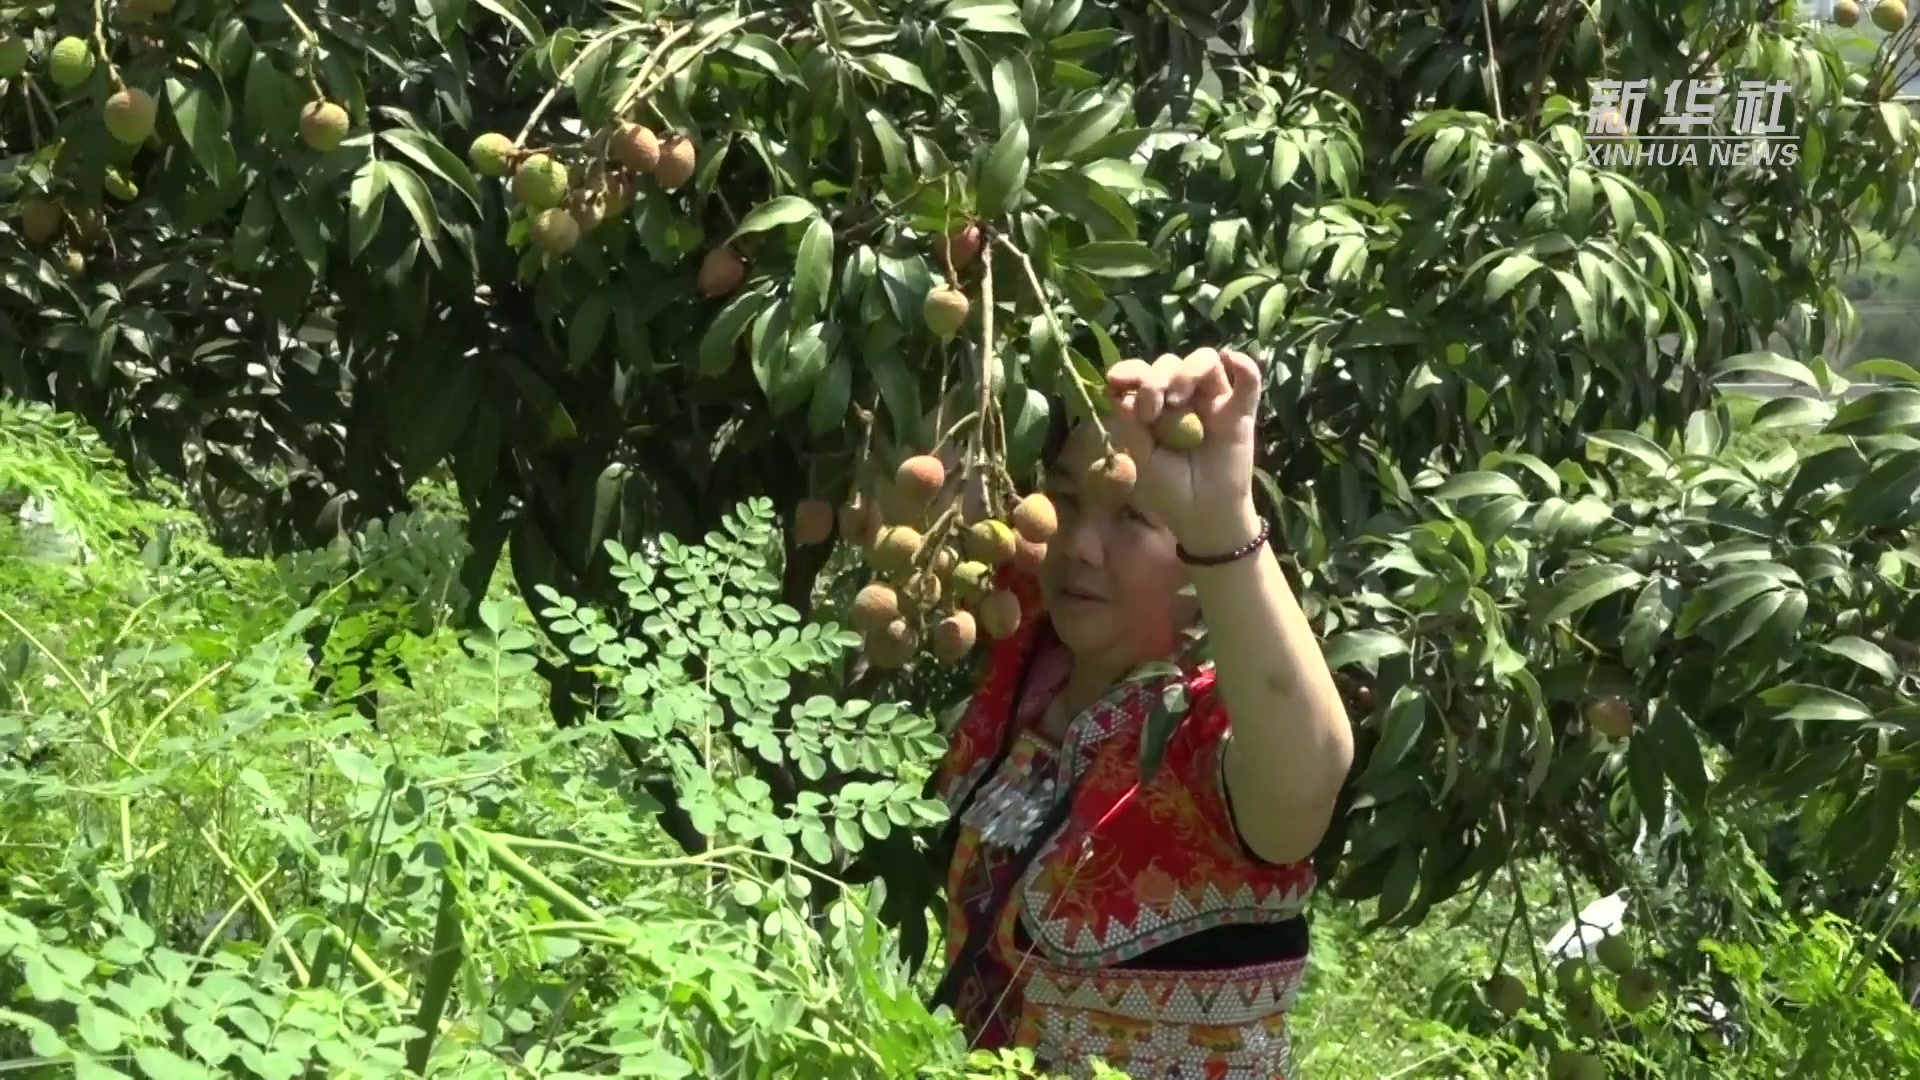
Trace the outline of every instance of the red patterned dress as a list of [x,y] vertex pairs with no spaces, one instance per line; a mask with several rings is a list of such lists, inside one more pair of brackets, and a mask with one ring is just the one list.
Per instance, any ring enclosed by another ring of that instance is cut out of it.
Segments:
[[[1095,1056],[1141,1080],[1283,1080],[1291,1072],[1287,1017],[1304,973],[1308,940],[1302,908],[1314,882],[1311,864],[1274,865],[1250,853],[1234,825],[1221,765],[1228,722],[1209,667],[1185,667],[1179,675],[1126,680],[1072,720],[1058,745],[1041,733],[1042,716],[1067,679],[1068,657],[1039,611],[1034,583],[1007,577],[1029,615],[1017,635],[994,646],[979,688],[956,729],[935,785],[954,811],[947,885],[947,975],[935,1002],[950,1005],[976,1047],[1028,1045],[1049,1069],[1086,1077]],[[1138,746],[1148,712],[1174,678],[1184,681],[1188,706],[1151,781],[1139,783]]]

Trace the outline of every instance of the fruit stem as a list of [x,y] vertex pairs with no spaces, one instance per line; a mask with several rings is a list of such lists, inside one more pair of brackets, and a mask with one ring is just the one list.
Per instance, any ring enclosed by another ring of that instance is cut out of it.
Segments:
[[[762,18],[765,13],[729,19],[669,63],[656,75],[647,80],[645,67],[612,110],[613,116],[622,116],[635,99],[649,97],[669,80],[702,56],[723,38]],[[664,55],[674,37],[684,36],[691,28],[690,24],[668,37],[649,59],[649,66],[659,57]]]
[[[980,396],[978,410],[981,423],[974,441],[976,461],[991,465],[990,429],[993,403],[993,373],[996,362],[994,343],[994,315],[995,303],[992,246],[988,244],[982,248],[981,317],[982,326],[979,352],[980,376]],[[983,481],[983,494],[989,508],[1002,505],[1004,491],[998,488],[999,481],[998,470],[991,469]]]
[[554,83],[536,105],[515,138],[513,145],[516,151],[521,149],[532,130],[555,100],[560,89],[571,84],[572,77],[582,63],[602,47],[621,37],[637,32],[641,27],[629,24],[618,26],[596,37],[577,53],[559,74]]
[[95,47],[101,61],[106,67],[116,91],[126,90],[126,85],[120,72],[111,57],[104,33],[104,23],[103,0],[93,0],[92,10],[93,18],[92,30]]
[[314,101],[324,103],[327,99],[315,73],[319,60],[319,41],[318,36],[293,8],[291,4],[283,1],[282,7],[303,40],[303,51],[308,84]]
[[[1063,354],[1064,364],[1075,392],[1095,427],[1108,454],[1115,451],[1111,435],[1103,422],[1083,380],[1069,357],[1069,340],[1050,303],[1029,257],[1003,234],[996,232],[992,235],[992,241],[1002,246],[1020,262],[1026,278]],[[987,255],[987,270],[990,278],[990,252],[992,243],[985,246]]]

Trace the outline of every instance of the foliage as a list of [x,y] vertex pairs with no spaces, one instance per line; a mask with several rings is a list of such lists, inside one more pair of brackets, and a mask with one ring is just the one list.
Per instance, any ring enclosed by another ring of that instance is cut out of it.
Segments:
[[[817,924],[803,903],[814,876],[790,873],[779,851],[858,840],[924,809],[917,801],[855,790],[819,804],[816,817],[783,821],[751,778],[716,774],[689,804],[713,815],[713,832],[742,842],[698,856],[656,854],[668,850],[607,736],[644,735],[652,769],[681,768],[665,732],[709,713],[716,694],[754,697],[838,648],[840,632],[778,613],[752,560],[771,534],[763,507],[742,512],[735,542],[673,549],[657,578],[631,594],[656,617],[647,637],[603,640],[597,651],[622,702],[605,720],[563,732],[546,723],[527,612],[499,598],[482,604],[483,630],[464,637],[432,627],[402,637],[415,688],[388,685],[380,732],[317,694],[302,629],[320,613],[303,604],[314,568],[236,560],[227,569],[256,601],[251,622],[193,567],[142,564],[125,541],[104,545],[90,564],[7,562],[0,611],[9,661],[0,718],[0,1029],[0,1053],[17,1065],[85,1078],[340,1075],[552,1076],[863,1075],[1008,1078],[1031,1070],[966,1056],[946,1021],[927,1012],[871,910],[873,890],[838,891]],[[800,755],[896,754],[881,725],[842,735],[828,716],[797,707],[790,720],[759,709],[750,714]],[[706,590],[737,589],[739,619],[765,628],[760,648],[726,620],[686,615]],[[65,490],[91,479],[50,443],[36,443],[36,474]],[[93,528],[144,512],[119,497],[76,514]],[[701,648],[712,691],[672,661],[693,645]],[[574,608],[585,641],[598,623]]]
[[[1920,372],[1894,361],[1849,369],[1890,384],[1842,405],[1844,382],[1816,353],[1848,311],[1840,286],[1862,229],[1902,242],[1914,233],[1915,120],[1881,92],[1904,44],[1855,73],[1830,37],[1755,0],[1656,9],[1629,3],[1127,5],[1097,0],[822,0],[818,4],[442,5],[402,14],[351,3],[236,11],[186,0],[148,29],[117,8],[89,83],[65,93],[42,84],[8,120],[17,198],[58,197],[81,245],[110,179],[111,225],[78,276],[27,244],[7,244],[16,345],[0,356],[5,384],[91,417],[142,473],[178,476],[231,536],[292,548],[389,520],[419,478],[446,469],[470,523],[462,585],[473,613],[503,549],[551,647],[525,650],[565,736],[616,735],[627,797],[636,779],[687,852],[785,836],[816,875],[884,879],[910,957],[924,952],[925,864],[904,826],[929,726],[903,705],[896,750],[834,741],[853,699],[887,692],[809,621],[816,600],[845,598],[823,548],[766,552],[771,511],[810,491],[838,499],[937,437],[929,417],[966,419],[959,440],[1024,480],[1049,415],[1086,412],[1097,370],[1123,357],[1217,343],[1253,349],[1269,371],[1264,477],[1288,560],[1354,703],[1364,761],[1321,863],[1341,894],[1404,926],[1541,849],[1611,886],[1632,836],[1649,835],[1662,868],[1709,872],[1722,808],[1810,800],[1830,829],[1808,846],[1817,870],[1869,881],[1911,844],[1914,524]],[[1785,83],[1799,153],[1726,164],[1592,161],[1581,113],[1592,76],[1674,81],[1709,72]],[[588,204],[633,186],[634,202],[561,257],[528,246],[528,208],[457,153],[490,129],[566,162]],[[1731,447],[1740,425],[1713,385],[1755,371],[1815,392],[1760,407],[1752,426],[1818,433],[1840,444],[1755,459]],[[632,118],[692,139],[699,165],[684,187],[607,169],[610,125]],[[152,88],[165,105],[158,135],[136,147],[108,140],[97,111],[117,78]],[[972,295],[977,319],[949,346],[920,323],[922,297],[949,275]],[[353,133],[324,152],[299,139],[299,108],[317,95],[346,105]],[[977,267],[940,266],[931,241],[971,219],[990,236]],[[1596,739],[1586,707],[1618,693],[1640,726],[1629,740]],[[688,641],[776,650],[709,681]],[[749,267],[737,291],[697,287],[706,252],[726,245]],[[21,21],[41,55],[57,33],[92,33],[86,13],[64,9]],[[663,685],[676,711],[632,718],[633,695]],[[341,646],[330,667],[372,672],[380,661]],[[658,598],[644,571],[691,591]]]

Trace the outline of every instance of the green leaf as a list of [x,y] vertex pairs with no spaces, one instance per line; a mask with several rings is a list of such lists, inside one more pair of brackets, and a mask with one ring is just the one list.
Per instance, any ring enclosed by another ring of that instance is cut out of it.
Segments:
[[827,295],[832,283],[834,255],[834,239],[832,227],[824,218],[815,217],[802,237],[796,253],[791,298],[795,323],[804,325],[815,321],[825,310]]
[[233,172],[233,152],[227,140],[230,123],[225,95],[217,83],[209,78],[189,82],[179,77],[169,77],[166,81],[166,89],[173,116],[182,136],[200,167],[217,184],[224,183],[227,176]]
[[1062,252],[1058,258],[1061,265],[1074,268],[1099,277],[1114,278],[1135,278],[1156,272],[1160,267],[1158,257],[1146,243],[1138,241],[1096,241]]
[[699,345],[699,374],[704,377],[714,377],[725,373],[735,360],[739,339],[753,319],[760,314],[772,299],[766,288],[757,288],[734,298],[710,323]]
[[1888,681],[1895,679],[1898,674],[1898,667],[1892,655],[1878,645],[1856,636],[1846,635],[1821,644],[1819,648],[1823,651],[1848,660]]
[[273,234],[277,217],[272,196],[267,183],[256,183],[249,195],[233,238],[230,252],[235,268],[243,273],[251,272],[256,266]]
[[1408,651],[1405,643],[1398,635],[1378,630],[1358,630],[1335,635],[1325,643],[1324,657],[1329,667],[1335,670],[1353,664],[1372,666],[1382,659],[1404,654]]
[[1534,597],[1533,608],[1540,621],[1548,623],[1574,617],[1602,599],[1644,581],[1643,574],[1623,565],[1607,563],[1586,566],[1562,577]]
[[413,218],[423,247],[436,266],[442,265],[442,259],[437,242],[440,226],[438,211],[426,184],[412,169],[398,162],[387,162],[386,175],[395,193]]
[[1028,129],[1024,123],[1016,123],[1005,131],[986,158],[974,185],[976,194],[975,208],[980,217],[992,219],[1004,216],[1024,190],[1030,166]]
[[1425,692],[1410,686],[1401,686],[1395,693],[1381,720],[1381,734],[1371,753],[1356,788],[1362,793],[1369,793],[1390,776],[1419,743],[1427,725],[1428,698]]
[[476,211],[481,211],[480,190],[474,177],[466,163],[431,135],[405,128],[389,128],[380,132],[380,138],[395,150],[412,160],[422,168],[440,177],[463,194]]
[[1010,131],[1015,124],[1021,124],[1031,130],[1037,122],[1039,107],[1039,94],[1033,70],[1026,57],[1017,50],[1001,58],[993,67],[991,80],[998,110],[1001,132]]
[[351,258],[358,258],[377,232],[382,219],[386,195],[390,187],[383,161],[369,160],[356,174],[349,191],[348,220],[348,247]]
[[1497,302],[1510,293],[1529,276],[1542,268],[1541,262],[1532,256],[1522,253],[1515,253],[1507,257],[1501,264],[1488,274],[1486,282],[1486,299],[1490,302]]
[[799,223],[819,216],[818,206],[806,199],[798,196],[779,196],[757,207],[743,218],[730,239],[737,240],[741,237]]
[[1656,836],[1665,828],[1666,805],[1666,779],[1656,744],[1651,739],[1635,738],[1628,741],[1626,756],[1628,779],[1634,798],[1649,831]]
[[1812,370],[1803,363],[1769,351],[1744,353],[1724,360],[1718,367],[1719,372],[1732,373],[1760,373],[1791,381],[1812,388],[1819,388],[1819,382]]
[[1705,808],[1710,783],[1698,734],[1693,725],[1681,710],[1668,700],[1660,699],[1650,704],[1651,714],[1646,734],[1652,737],[1657,746],[1660,769],[1671,781],[1676,794],[1695,809]]
[[1837,410],[1834,420],[1823,429],[1827,435],[1875,435],[1899,432],[1920,424],[1920,389],[1897,387],[1872,391],[1844,405]]
[[1435,499],[1444,500],[1490,496],[1507,496],[1524,498],[1525,492],[1517,481],[1502,473],[1490,471],[1478,471],[1459,474],[1448,479],[1434,495]]
[[545,44],[547,37],[539,21],[520,0],[478,0],[481,6],[504,19],[532,43],[535,47]]
[[1782,590],[1785,586],[1779,578],[1763,572],[1735,570],[1718,577],[1694,593],[1684,606],[1674,628],[1676,636],[1684,638],[1700,632],[1764,592]]
[[1873,712],[1853,696],[1818,686],[1799,683],[1790,683],[1771,688],[1759,695],[1766,704],[1782,710],[1779,719],[1832,722],[1864,722],[1873,719]]
[[937,96],[919,66],[903,58],[883,53],[877,53],[859,58],[857,63],[875,77],[912,88],[932,97]]

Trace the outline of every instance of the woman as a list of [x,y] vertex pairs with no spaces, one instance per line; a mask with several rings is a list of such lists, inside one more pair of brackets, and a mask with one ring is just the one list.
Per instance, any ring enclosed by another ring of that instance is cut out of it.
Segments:
[[[1077,478],[1106,452],[1096,428],[1082,424],[1053,458],[1050,491],[1062,519],[1037,583],[1006,576],[1028,613],[1018,634],[996,645],[934,783],[953,809],[947,882],[949,968],[935,1001],[952,1007],[976,1046],[1033,1045],[1045,1067],[1085,1077],[1096,1056],[1142,1080],[1277,1080],[1290,1072],[1286,1017],[1305,968],[1307,933],[1301,909],[1314,881],[1309,857],[1326,830],[1353,753],[1348,720],[1314,636],[1271,551],[1251,493],[1261,374],[1249,356],[1201,349],[1186,357],[1120,363],[1107,376],[1115,407],[1105,421],[1117,447],[1135,459],[1138,479],[1127,506],[1102,506],[1080,497]],[[1206,427],[1205,443],[1187,455],[1157,447],[1150,428],[1162,413],[1191,408]],[[1140,743],[1157,707],[1162,723],[1178,721],[1159,765],[1141,782]],[[1179,656],[1184,632],[1204,621],[1210,664]]]

